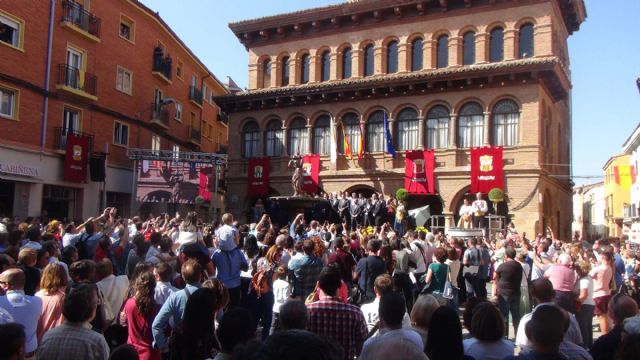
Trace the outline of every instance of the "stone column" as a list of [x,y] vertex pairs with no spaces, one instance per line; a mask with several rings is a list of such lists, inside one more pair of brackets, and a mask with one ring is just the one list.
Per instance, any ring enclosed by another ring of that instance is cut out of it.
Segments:
[[412,44],[404,42],[398,44],[398,72],[405,72],[410,71],[411,67],[410,62],[410,53],[409,49]]
[[282,140],[284,150],[283,152],[283,156],[290,156],[293,155],[289,153],[288,144],[288,133],[287,128],[288,127],[284,126],[282,128],[283,142]]
[[296,85],[300,83],[300,81],[299,72],[297,66],[298,62],[297,58],[293,57],[290,57],[289,62],[289,84],[292,85]]
[[512,29],[504,30],[504,60],[512,60],[517,58],[516,51],[517,46],[516,45],[516,30]]
[[382,74],[386,72],[386,47],[382,46],[380,46],[376,44],[374,47],[374,75]]
[[449,46],[448,52],[449,60],[449,66],[461,66],[462,62],[459,49],[459,45],[461,41],[461,37],[449,37],[448,47]]
[[434,40],[429,40],[425,39],[423,42],[423,69],[431,69],[435,68],[434,53],[434,48],[436,41]]
[[456,136],[457,134],[457,114],[456,114],[452,112],[450,115],[449,130],[449,141],[448,148],[451,149],[455,149],[457,146]]
[[320,80],[320,65],[318,61],[319,57],[318,55],[311,55],[313,56],[309,56],[309,83],[319,82]]
[[445,226],[444,232],[447,233],[449,229],[455,227],[454,214],[451,212],[444,212],[443,210],[443,215],[445,219],[445,221],[444,228]]
[[475,53],[476,57],[476,63],[487,63],[488,61],[487,53],[488,35],[485,31],[484,33],[477,33],[475,43],[476,49]]
[[[278,71],[279,65],[278,67],[278,62],[272,58],[271,61],[271,72],[270,83],[268,87],[277,87],[278,85],[279,80]],[[265,87],[267,87],[266,84]]]
[[483,145],[485,146],[489,146],[490,144],[490,112],[484,112],[483,129]]
[[306,127],[307,133],[307,143],[306,148],[307,146],[306,153],[312,154],[313,152],[313,140],[312,136],[313,132],[312,126],[310,122],[310,119],[307,119],[307,123]]
[[426,148],[425,135],[426,126],[425,121],[425,117],[423,116],[418,116],[418,125],[419,123],[418,132],[418,145],[420,149],[424,149]]
[[330,56],[330,64],[331,64],[330,68],[330,72],[329,79],[331,80],[335,80],[339,79],[339,75],[338,70],[339,66],[338,65],[338,59],[340,59],[339,54],[336,53],[332,51],[331,55]]
[[252,90],[258,88],[258,80],[260,73],[258,64],[249,64],[248,88]]
[[364,72],[363,67],[364,66],[363,51],[362,49],[354,49],[356,48],[352,49],[352,74],[351,78],[358,78],[362,77]]

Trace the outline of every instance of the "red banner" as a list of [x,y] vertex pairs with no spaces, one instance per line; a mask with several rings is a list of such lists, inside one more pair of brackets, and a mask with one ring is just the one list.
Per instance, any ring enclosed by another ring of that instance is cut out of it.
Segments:
[[405,189],[411,194],[435,194],[434,177],[434,165],[435,159],[433,150],[416,150],[412,151],[407,151],[405,155]]
[[498,188],[504,191],[503,155],[503,147],[483,147],[481,148],[472,148],[470,153],[471,171],[471,193],[487,193],[494,188]]
[[89,141],[86,137],[78,136],[70,132],[68,132],[66,136],[66,153],[64,161],[64,166],[63,177],[65,181],[81,183],[86,181],[88,156]]
[[320,163],[320,155],[305,155],[303,159],[303,191],[308,194],[315,194],[318,192]]
[[199,180],[198,195],[200,196],[207,202],[211,201],[211,195],[215,190],[215,173],[213,167],[208,167],[204,168],[200,168],[199,176]]
[[270,158],[253,158],[249,159],[248,168],[248,196],[259,196],[268,195],[269,191],[269,170]]

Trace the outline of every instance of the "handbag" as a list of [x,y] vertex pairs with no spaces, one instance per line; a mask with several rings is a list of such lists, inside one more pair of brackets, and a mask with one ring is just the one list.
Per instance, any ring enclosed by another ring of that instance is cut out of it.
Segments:
[[454,292],[453,287],[450,281],[450,268],[447,264],[447,279],[446,279],[442,294],[442,297],[446,299],[451,300],[454,298]]

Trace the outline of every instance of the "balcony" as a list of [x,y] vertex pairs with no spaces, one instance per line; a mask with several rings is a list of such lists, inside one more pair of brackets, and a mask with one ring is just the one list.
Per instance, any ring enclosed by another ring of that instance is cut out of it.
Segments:
[[88,151],[90,155],[93,151],[94,135],[78,131],[68,129],[60,127],[56,127],[54,130],[54,149],[63,153],[66,152],[67,135],[71,133],[75,135],[84,137],[88,139]]
[[164,56],[164,50],[160,47],[155,47],[153,54],[153,59],[152,74],[167,84],[172,84],[172,58],[168,55]]
[[217,117],[217,121],[223,123],[224,125],[228,125],[229,119],[228,114],[220,110],[218,113]]
[[189,100],[194,104],[199,107],[202,107],[203,101],[203,94],[201,90],[194,86],[190,86],[189,91]]
[[62,3],[63,10],[62,12],[61,25],[69,29],[78,33],[86,38],[96,42],[100,42],[100,36],[101,20],[93,14],[85,10],[83,6],[71,0],[63,0]]
[[66,64],[58,64],[58,76],[56,89],[91,100],[96,101],[97,99],[97,78],[96,76],[85,71]]
[[168,130],[170,125],[170,112],[166,109],[165,109],[160,105],[154,103],[150,105],[151,107],[151,124],[159,127],[164,130]]
[[200,147],[202,134],[201,129],[196,129],[192,127],[188,128],[187,140],[191,143]]

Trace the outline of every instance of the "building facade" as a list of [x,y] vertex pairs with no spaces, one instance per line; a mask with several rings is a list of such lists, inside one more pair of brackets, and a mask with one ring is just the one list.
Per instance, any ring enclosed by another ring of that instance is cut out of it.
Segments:
[[608,235],[611,237],[622,237],[624,233],[623,221],[625,217],[625,209],[628,209],[630,205],[630,181],[628,173],[624,174],[624,169],[629,169],[629,156],[625,154],[619,154],[611,157],[603,167],[604,175],[605,216],[607,227],[609,231]]
[[[571,124],[569,101],[571,88],[567,40],[587,16],[583,2],[550,0],[442,1],[357,1],[229,24],[231,29],[249,52],[249,91],[216,98],[216,102],[229,114],[231,153],[227,179],[229,183],[228,207],[239,216],[256,201],[247,197],[247,160],[252,157],[270,157],[270,187],[272,195],[291,195],[290,172],[287,168],[289,156],[300,153],[321,154],[320,186],[324,192],[354,191],[369,194],[374,191],[388,195],[404,185],[404,151],[414,149],[435,149],[435,195],[411,197],[410,206],[430,204],[432,214],[443,215],[448,227],[453,224],[463,199],[470,196],[469,148],[490,145],[503,146],[506,204],[499,212],[509,216],[520,230],[532,234],[550,226],[559,234],[568,238],[571,232],[571,213],[570,154]],[[352,147],[360,143],[360,136],[364,137],[364,154],[361,160],[348,160],[340,144],[336,162],[330,160],[330,125],[338,136],[337,143],[342,144],[342,127]],[[385,153],[383,120],[387,115],[397,157]]]
[[[126,155],[128,147],[158,150],[218,152],[227,150],[227,126],[212,97],[227,94],[226,88],[180,39],[157,14],[136,0],[93,1],[87,0],[61,0],[39,1],[0,0],[0,97],[2,104],[0,111],[0,214],[20,217],[46,215],[50,217],[74,219],[97,215],[106,190],[106,205],[115,206],[126,215],[138,206],[131,206],[134,178],[133,163]],[[106,182],[91,182],[88,175],[85,182],[74,183],[63,180],[63,164],[68,133],[88,139],[91,155],[97,158],[100,153],[107,153]]]
[[624,229],[628,232],[627,234],[632,241],[640,242],[640,183],[638,180],[638,166],[640,163],[640,124],[639,124],[623,145],[623,153],[629,156],[629,171],[633,174],[630,189],[628,206],[624,210],[624,219],[623,217]]
[[592,242],[599,239],[603,239],[607,237],[609,233],[605,216],[606,212],[605,191],[603,182],[584,185],[574,187],[573,196],[573,205],[574,221],[572,226],[573,236],[575,238]]

